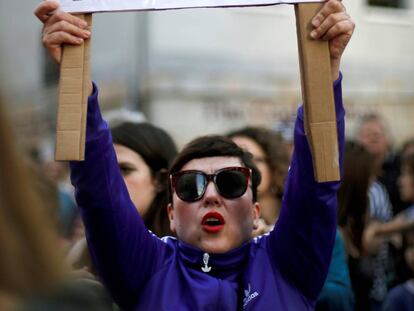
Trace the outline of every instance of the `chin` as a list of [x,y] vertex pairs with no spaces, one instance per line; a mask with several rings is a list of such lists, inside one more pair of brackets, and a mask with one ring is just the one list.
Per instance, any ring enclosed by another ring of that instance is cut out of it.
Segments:
[[231,250],[231,248],[225,248],[214,247],[210,248],[203,248],[202,250],[207,253],[212,254],[222,254],[227,252]]
[[216,254],[225,253],[233,249],[234,247],[229,246],[231,245],[224,245],[216,241],[212,240],[212,241],[205,242],[200,245],[200,248],[205,252],[211,254]]

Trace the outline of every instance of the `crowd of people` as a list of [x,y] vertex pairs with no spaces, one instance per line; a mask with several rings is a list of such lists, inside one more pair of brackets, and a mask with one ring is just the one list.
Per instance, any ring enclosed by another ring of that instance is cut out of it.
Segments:
[[[311,152],[305,135],[302,106],[297,110],[292,153],[282,136],[270,129],[259,127],[245,127],[228,133],[198,137],[178,151],[173,139],[165,130],[146,122],[135,123],[128,120],[111,126],[102,118],[99,106],[97,84],[92,82],[88,105],[85,162],[37,164],[18,153],[4,108],[0,101],[0,138],[3,143],[0,155],[0,310],[232,310],[403,311],[414,310],[414,140],[407,141],[398,152],[393,149],[387,126],[377,114],[361,118],[354,140],[345,139],[345,110],[342,100],[340,60],[355,27],[341,0],[328,0],[312,20],[312,38],[329,41],[332,78],[335,100],[341,181],[319,183],[314,180]],[[76,17],[60,11],[56,2],[44,0],[36,9],[35,14],[43,24],[43,42],[51,57],[60,64],[62,44],[80,44],[91,35],[85,23]]]

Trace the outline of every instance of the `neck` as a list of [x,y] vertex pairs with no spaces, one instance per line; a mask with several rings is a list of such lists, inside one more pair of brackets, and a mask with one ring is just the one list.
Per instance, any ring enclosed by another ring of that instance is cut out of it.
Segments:
[[274,194],[270,193],[266,193],[262,195],[261,195],[259,199],[259,201],[261,208],[261,216],[265,221],[267,225],[271,225],[275,224],[276,220],[279,215],[280,209],[280,201],[276,198]]

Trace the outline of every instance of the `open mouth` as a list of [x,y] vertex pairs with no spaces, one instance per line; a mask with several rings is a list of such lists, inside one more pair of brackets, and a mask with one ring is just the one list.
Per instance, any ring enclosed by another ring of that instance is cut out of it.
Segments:
[[209,233],[216,233],[220,231],[224,228],[225,222],[223,217],[220,213],[216,212],[208,212],[203,218],[201,223],[203,230]]

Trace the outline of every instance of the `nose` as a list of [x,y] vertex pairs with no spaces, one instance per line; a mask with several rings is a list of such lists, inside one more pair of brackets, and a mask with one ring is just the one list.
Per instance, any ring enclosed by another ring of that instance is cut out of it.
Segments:
[[219,206],[221,203],[221,197],[219,193],[218,193],[214,184],[212,181],[210,181],[207,186],[206,190],[203,197],[204,204],[202,204],[206,207],[213,206]]

